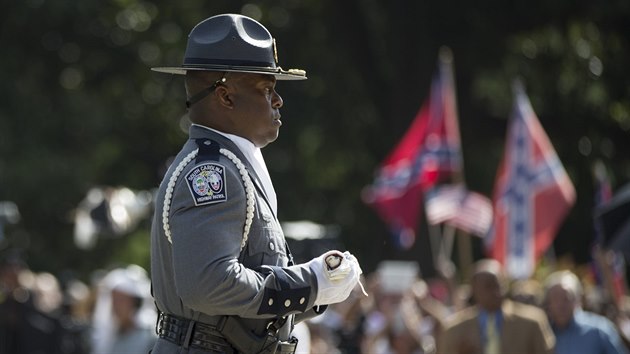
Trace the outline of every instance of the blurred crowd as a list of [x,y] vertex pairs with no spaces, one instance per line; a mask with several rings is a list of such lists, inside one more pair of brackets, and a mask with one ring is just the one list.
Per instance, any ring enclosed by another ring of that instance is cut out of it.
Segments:
[[[515,281],[505,278],[497,262],[483,259],[470,267],[467,276],[455,276],[452,269],[431,278],[422,278],[414,262],[391,261],[363,278],[368,297],[359,288],[343,303],[331,305],[323,315],[296,326],[294,333],[299,338],[298,353],[376,353],[380,354],[461,353],[491,353],[487,346],[491,334],[479,330],[499,308],[500,350],[495,353],[530,353],[541,352],[562,354],[567,353],[627,353],[630,342],[630,302],[626,296],[617,297],[588,272],[554,269],[530,279]],[[69,275],[55,275],[44,272],[33,272],[17,254],[3,256],[0,267],[0,354],[40,353],[81,354],[148,353],[156,338],[155,327],[156,315],[150,292],[150,281],[146,270],[136,265],[131,265],[94,272],[89,282],[85,283]],[[511,325],[519,321],[525,323],[523,331],[517,330],[517,340],[509,339]],[[523,348],[507,347],[520,340],[529,343],[539,342],[539,347]]]
[[46,272],[32,272],[18,253],[11,253],[0,259],[0,354],[102,354],[125,353],[148,353],[152,347],[156,337],[154,328],[156,316],[150,292],[150,281],[146,270],[135,264],[106,271],[95,271],[87,284],[69,274],[56,276]]

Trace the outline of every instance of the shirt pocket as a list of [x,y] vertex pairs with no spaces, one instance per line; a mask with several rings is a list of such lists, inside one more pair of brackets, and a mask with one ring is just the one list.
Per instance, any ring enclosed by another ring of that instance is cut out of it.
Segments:
[[257,205],[258,209],[257,218],[254,220],[248,241],[248,256],[253,259],[258,260],[259,265],[276,265],[283,266],[287,264],[287,259],[284,236],[280,225],[271,212],[265,201],[259,198]]

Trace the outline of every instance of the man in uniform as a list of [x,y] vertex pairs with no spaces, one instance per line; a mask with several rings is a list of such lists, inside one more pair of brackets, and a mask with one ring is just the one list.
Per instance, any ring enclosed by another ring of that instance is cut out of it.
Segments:
[[157,328],[159,336],[152,353],[293,353],[297,342],[290,332],[295,323],[322,313],[326,305],[344,301],[358,282],[361,270],[356,258],[348,252],[330,251],[304,264],[294,264],[277,217],[276,195],[260,150],[278,137],[282,99],[275,90],[276,80],[306,80],[304,70],[283,70],[278,64],[275,41],[266,28],[251,18],[233,14],[224,14],[211,17],[199,23],[190,33],[182,67],[152,68],[156,71],[184,75],[191,125],[188,139],[165,175],[158,192],[151,236],[151,268],[154,299],[160,312]]

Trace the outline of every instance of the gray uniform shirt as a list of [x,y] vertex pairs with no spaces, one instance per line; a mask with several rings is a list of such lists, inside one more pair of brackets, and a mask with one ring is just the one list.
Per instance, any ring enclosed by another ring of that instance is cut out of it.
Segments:
[[[266,326],[277,316],[297,315],[298,320],[317,315],[313,308],[317,289],[316,277],[307,264],[289,265],[289,258],[283,233],[277,218],[270,208],[259,179],[250,164],[237,147],[228,138],[199,126],[191,126],[189,138],[169,168],[158,190],[151,234],[151,274],[154,296],[158,309],[165,313],[189,319],[199,316],[198,321],[209,324],[216,324],[222,314],[239,316],[246,325],[260,335],[264,334]],[[168,215],[172,245],[164,233],[162,213],[167,185],[175,169],[187,155],[198,148],[198,139],[209,139],[235,154],[245,166],[255,186],[255,209],[247,244],[240,250],[246,216],[246,193],[239,170],[233,162],[221,153],[211,156],[199,156],[185,166],[175,183]],[[218,192],[218,198],[209,202],[202,199],[194,181],[195,173],[200,169],[211,169],[215,172],[210,185]],[[288,339],[293,316],[280,331],[280,340]]]

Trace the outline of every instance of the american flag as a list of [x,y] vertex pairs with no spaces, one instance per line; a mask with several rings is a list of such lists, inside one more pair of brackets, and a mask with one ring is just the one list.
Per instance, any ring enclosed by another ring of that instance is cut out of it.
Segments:
[[417,232],[423,199],[423,193],[451,175],[461,171],[461,157],[459,133],[457,122],[453,73],[451,58],[447,55],[441,55],[438,70],[433,79],[429,97],[418,112],[411,125],[399,143],[382,163],[376,174],[373,184],[365,188],[362,196],[365,203],[372,206],[388,224],[398,245],[402,248],[412,247]]
[[493,213],[492,204],[490,200],[482,194],[468,190],[463,184],[445,184],[437,187],[427,194],[425,204],[427,219],[430,224],[434,224],[445,223],[469,233],[480,237],[484,237],[490,229],[492,223]]
[[486,249],[490,256],[500,261],[505,267],[509,275],[516,279],[529,277],[533,273],[537,261],[551,245],[562,222],[575,202],[576,194],[574,187],[537,117],[521,84],[517,82],[514,86],[514,106],[509,126],[504,156],[498,171],[493,197],[494,213],[493,226],[485,240]]
[[[591,252],[592,259],[591,268],[596,284],[609,290],[617,304],[619,304],[626,292],[625,270],[626,265],[623,254],[613,249],[609,249],[604,231],[600,222],[596,218],[594,221],[594,242]],[[603,207],[611,201],[613,195],[611,181],[606,167],[601,160],[597,160],[593,166],[593,175],[595,186],[594,205],[594,209]]]

